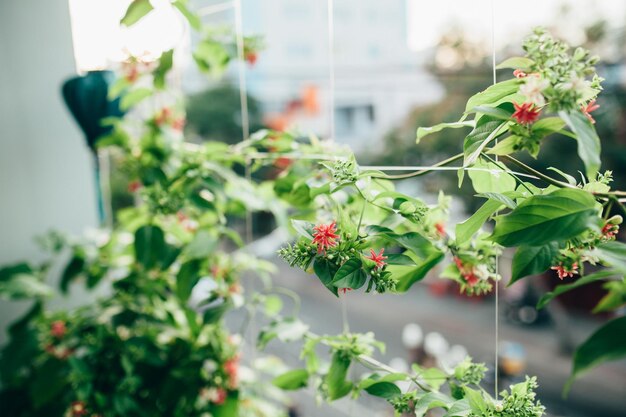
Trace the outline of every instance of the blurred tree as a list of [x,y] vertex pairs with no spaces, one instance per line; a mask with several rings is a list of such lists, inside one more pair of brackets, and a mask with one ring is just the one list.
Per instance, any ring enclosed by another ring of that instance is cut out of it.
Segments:
[[[197,136],[204,140],[222,141],[231,144],[241,141],[241,134],[242,130],[241,123],[240,98],[238,87],[229,84],[214,87],[190,96],[187,103],[187,118],[186,133]],[[264,128],[260,103],[254,98],[248,95],[248,107],[251,132]]]

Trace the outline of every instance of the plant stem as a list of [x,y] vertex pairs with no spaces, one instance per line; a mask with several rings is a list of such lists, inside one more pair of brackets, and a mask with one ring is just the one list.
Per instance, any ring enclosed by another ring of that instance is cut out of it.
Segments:
[[405,174],[394,175],[390,175],[382,173],[375,173],[371,175],[371,178],[379,178],[391,180],[398,180],[416,177],[424,175],[433,171],[433,168],[435,168],[448,165],[464,157],[464,153],[459,153],[434,165],[430,168],[417,171]]
[[552,185],[557,186],[561,188],[577,188],[576,186],[556,180],[540,172],[518,160],[514,158],[509,155],[500,155],[500,159],[507,161],[515,165],[526,172],[531,174],[539,178]]

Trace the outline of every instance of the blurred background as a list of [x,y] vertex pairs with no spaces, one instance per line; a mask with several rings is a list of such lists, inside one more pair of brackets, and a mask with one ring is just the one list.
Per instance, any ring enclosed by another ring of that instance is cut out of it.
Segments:
[[[572,44],[585,46],[601,57],[599,71],[606,80],[595,117],[602,142],[603,169],[613,170],[616,188],[626,189],[626,3],[620,0],[528,0],[524,2],[441,0],[334,0],[332,62],[330,56],[328,7],[320,0],[242,0],[243,32],[262,35],[265,48],[258,56],[246,57],[246,79],[251,128],[291,129],[327,137],[335,120],[335,141],[351,146],[361,164],[395,166],[428,165],[458,152],[462,146],[462,132],[446,131],[415,145],[415,128],[458,119],[468,97],[492,83],[492,50],[498,61],[521,53],[521,40],[539,24]],[[128,2],[124,0],[24,0],[17,2],[0,2],[0,233],[0,264],[40,257],[32,237],[55,229],[77,234],[98,225],[98,219],[92,157],[61,99],[60,86],[67,77],[110,64],[122,39],[130,50],[158,54],[174,45],[189,49],[196,41],[179,19],[157,13],[136,35],[118,32],[118,20]],[[561,389],[569,373],[572,348],[586,338],[604,318],[588,312],[602,294],[600,287],[573,292],[539,313],[534,308],[538,293],[548,290],[556,277],[547,274],[503,290],[499,308],[502,378],[513,383],[526,373],[539,376],[541,397],[552,416],[623,416],[626,408],[626,364],[622,361],[599,367],[576,383],[568,400],[561,399]],[[495,346],[495,307],[493,297],[471,298],[459,297],[457,289],[431,277],[402,297],[350,294],[346,302],[352,330],[373,332],[389,346],[384,359],[400,369],[425,350],[430,356],[458,354],[463,351],[493,367]],[[186,136],[193,141],[218,140],[234,143],[241,139],[241,117],[237,68],[232,66],[222,80],[207,79],[182,57],[175,57],[175,67],[187,109]],[[338,333],[341,329],[331,327],[340,311],[335,299],[311,278],[280,265],[278,283],[297,291],[303,298],[302,318],[318,333]],[[452,222],[464,220],[474,209],[471,190],[456,188],[456,173],[442,173],[401,184],[401,190],[434,202],[439,188],[455,196]],[[540,169],[559,164],[575,177],[581,167],[573,140],[550,136],[542,150],[540,163],[528,158],[526,162]],[[381,401],[319,407],[303,392],[300,409],[302,416],[386,415]],[[234,25],[234,12],[220,1],[196,0],[191,3],[207,22],[226,27]],[[123,173],[113,172],[110,179],[113,204],[117,207],[133,203]],[[4,329],[25,307],[16,302],[0,304],[0,345],[6,340]],[[71,306],[85,301],[84,295],[73,293],[70,297],[56,300],[58,305]],[[297,351],[281,346],[280,356],[297,361]],[[334,105],[331,109],[330,64],[334,65]],[[506,280],[510,254],[504,253],[501,269]],[[500,70],[498,80],[512,77],[510,73]]]

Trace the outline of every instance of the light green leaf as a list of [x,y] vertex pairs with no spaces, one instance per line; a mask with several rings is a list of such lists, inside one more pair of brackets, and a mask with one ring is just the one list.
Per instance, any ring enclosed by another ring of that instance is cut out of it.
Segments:
[[463,222],[456,225],[456,242],[460,245],[470,240],[470,239],[496,211],[503,207],[502,203],[498,201],[490,199],[483,204],[474,214]]
[[273,385],[284,390],[296,390],[307,386],[309,374],[306,369],[295,369],[278,376],[271,381]]
[[530,69],[534,65],[534,61],[528,58],[524,57],[512,57],[505,60],[496,66],[496,69],[518,69],[526,71]]
[[328,394],[328,399],[332,401],[340,398],[348,394],[352,388],[352,383],[346,380],[348,370],[351,362],[350,359],[340,352],[335,352],[332,357],[331,365],[328,372],[324,377],[324,381],[326,385]]
[[508,96],[518,92],[520,81],[516,79],[511,79],[506,81],[500,82],[489,87],[483,91],[474,95],[468,100],[465,111],[467,112],[476,107],[483,105],[488,105],[493,104]]
[[601,166],[600,153],[601,147],[599,138],[593,126],[583,113],[579,111],[568,112],[562,111],[559,114],[569,127],[576,135],[578,143],[578,154],[586,168],[586,174],[589,179],[595,179],[597,173]]
[[618,241],[612,241],[598,245],[595,250],[592,251],[592,256],[597,256],[603,264],[609,265],[625,273],[626,273],[626,244]]
[[415,404],[415,417],[421,417],[425,416],[428,411],[434,408],[440,408],[447,409],[454,402],[451,398],[446,395],[439,392],[430,392],[425,394],[420,398],[419,398]]
[[516,178],[505,172],[495,164],[491,162],[487,162],[480,159],[476,161],[473,167],[474,169],[468,171],[474,190],[478,193],[503,193],[515,190],[517,183]]
[[576,236],[596,224],[598,220],[595,200],[590,193],[577,189],[560,189],[546,195],[536,195],[527,199],[508,215],[497,217],[494,231],[491,237],[493,241],[506,247],[525,245],[532,246],[540,246],[549,242],[566,240]]
[[153,81],[155,88],[159,89],[163,89],[165,86],[165,81],[167,73],[169,72],[173,65],[173,56],[174,50],[173,49],[163,52],[159,59],[158,67],[154,70],[153,75],[154,78]]
[[576,179],[572,176],[554,167],[548,167],[547,169],[555,172],[562,176],[564,178],[565,178],[568,184],[575,186],[577,183]]
[[145,87],[141,87],[132,90],[123,95],[120,101],[120,109],[125,111],[136,105],[145,99],[151,96],[153,92],[152,89]]
[[309,326],[294,318],[289,318],[282,320],[275,320],[263,329],[259,334],[257,343],[258,349],[264,349],[267,344],[268,343],[275,338],[283,342],[290,342],[302,339],[308,330]]
[[555,259],[559,253],[559,244],[556,242],[551,242],[541,246],[522,246],[518,247],[512,261],[512,275],[509,286],[521,278],[531,275],[535,275],[546,271],[553,265]]
[[563,129],[565,125],[565,121],[559,117],[548,117],[541,119],[532,124],[532,133],[536,135],[546,136],[550,134],[559,132]]
[[197,31],[200,31],[202,28],[202,24],[199,16],[195,13],[190,10],[189,9],[186,4],[188,2],[180,0],[176,0],[171,4],[176,7],[187,20],[192,28]]
[[123,26],[130,26],[134,24],[154,9],[149,0],[133,0],[130,4],[124,16],[120,22]]
[[496,119],[490,116],[483,116],[478,122],[475,128],[464,140],[464,167],[472,165],[477,161],[481,153],[489,143],[496,139],[499,135],[505,131],[508,122],[504,122],[499,119]]
[[508,155],[518,151],[515,146],[520,137],[512,135],[500,140],[491,148],[486,150],[486,153],[494,155]]
[[418,127],[416,137],[417,135],[416,143],[419,143],[421,139],[428,135],[439,132],[445,129],[456,129],[466,127],[474,127],[475,121],[459,121],[461,122],[442,123],[429,127]]
[[498,193],[486,192],[475,195],[478,197],[487,198],[487,199],[497,201],[503,204],[507,207],[511,209],[515,209],[517,207],[517,203],[513,199],[523,195],[517,192],[511,193],[504,193],[502,194]]

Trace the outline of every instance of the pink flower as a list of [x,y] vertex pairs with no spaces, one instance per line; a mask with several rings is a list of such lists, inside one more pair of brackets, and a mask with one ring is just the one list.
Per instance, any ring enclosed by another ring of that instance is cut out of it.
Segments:
[[513,71],[513,75],[517,78],[523,78],[527,76],[527,74],[523,71],[519,69],[517,69]]
[[171,117],[172,113],[170,108],[166,107],[165,107],[161,109],[159,113],[155,116],[154,121],[157,126],[160,126],[165,124],[168,123]]
[[228,384],[230,388],[236,388],[238,384],[239,359],[238,354],[232,358],[228,360],[224,363],[224,370],[228,377]]
[[257,53],[253,51],[250,51],[245,54],[245,59],[247,63],[251,66],[254,66],[257,61],[258,57]]
[[574,274],[578,274],[578,265],[575,261],[570,268],[564,266],[562,262],[556,266],[552,266],[551,269],[556,271],[559,278],[560,279],[562,280],[567,277],[573,277]]
[[366,256],[366,258],[371,260],[376,263],[376,268],[378,269],[382,269],[386,264],[385,260],[389,258],[385,256],[383,256],[384,251],[383,247],[378,254],[372,249],[370,249],[370,256]]
[[581,106],[581,110],[583,113],[589,120],[592,124],[595,124],[595,120],[590,113],[591,113],[601,107],[597,104],[595,98],[585,105]]
[[325,252],[326,249],[333,247],[337,245],[336,239],[340,238],[336,233],[336,221],[334,221],[327,225],[321,224],[314,227],[315,232],[313,235],[313,242],[317,247],[317,252],[320,253]]
[[179,117],[181,118],[174,119],[172,122],[172,129],[179,131],[183,131],[184,128],[186,123],[186,119],[183,117]]
[[61,339],[66,334],[67,330],[65,322],[61,320],[58,320],[51,323],[50,332],[52,336],[58,339]]
[[227,397],[227,393],[225,389],[221,388],[217,388],[214,393],[211,399],[215,404],[220,405],[224,403]]
[[512,103],[514,104],[515,111],[512,116],[518,123],[523,124],[530,124],[536,121],[541,111],[535,107],[533,103],[524,103],[520,105],[516,103]]

